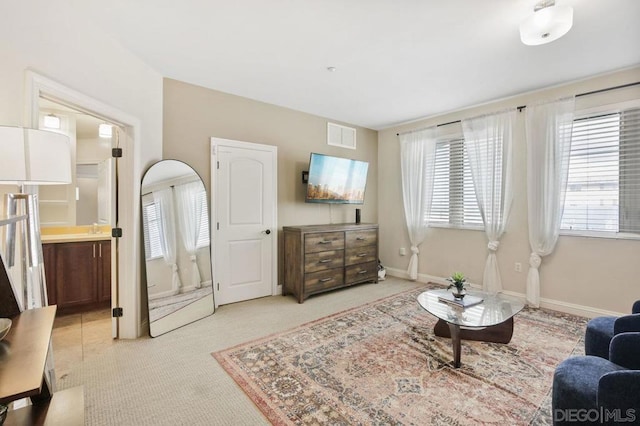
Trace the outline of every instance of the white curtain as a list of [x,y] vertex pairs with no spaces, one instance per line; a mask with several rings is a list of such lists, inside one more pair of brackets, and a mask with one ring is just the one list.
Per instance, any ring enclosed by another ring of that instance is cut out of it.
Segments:
[[418,276],[418,263],[419,245],[425,240],[429,219],[432,201],[435,163],[436,149],[436,126],[426,129],[400,135],[402,191],[406,223],[411,244],[411,250],[412,254],[407,271],[411,280],[416,280]]
[[179,206],[178,215],[180,230],[185,248],[190,257],[192,263],[191,286],[197,288],[201,288],[201,278],[197,264],[197,243],[200,230],[202,214],[202,204],[199,195],[204,189],[202,182],[198,181],[175,186],[175,191]]
[[540,295],[539,268],[543,257],[553,252],[558,237],[563,211],[568,174],[574,111],[574,98],[572,97],[542,104],[527,106],[526,113],[528,214],[529,236],[531,251],[529,262],[530,266],[527,278],[527,301],[530,306],[539,307]]
[[172,269],[172,289],[175,293],[179,292],[182,285],[179,275],[176,259],[177,254],[176,247],[175,214],[172,189],[168,188],[152,192],[154,202],[160,209],[160,222],[161,230],[160,243],[162,247],[163,256],[165,263]]
[[478,205],[484,223],[485,231],[489,241],[488,245],[489,253],[486,261],[483,279],[483,287],[485,291],[494,293],[502,291],[502,286],[500,272],[498,266],[496,252],[499,246],[500,239],[506,228],[513,197],[512,190],[512,161],[513,129],[517,111],[513,110],[462,120],[466,152],[469,160]]

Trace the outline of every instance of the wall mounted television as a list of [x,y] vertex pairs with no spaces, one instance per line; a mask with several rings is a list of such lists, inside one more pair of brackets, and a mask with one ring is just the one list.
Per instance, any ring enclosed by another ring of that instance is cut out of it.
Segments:
[[363,204],[368,170],[368,162],[336,157],[311,152],[306,197],[305,201],[309,203]]

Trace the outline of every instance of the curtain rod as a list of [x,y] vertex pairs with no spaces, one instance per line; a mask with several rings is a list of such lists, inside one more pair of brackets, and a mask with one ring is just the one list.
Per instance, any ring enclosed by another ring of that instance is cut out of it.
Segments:
[[[576,94],[575,97],[579,97],[591,95],[605,92],[613,90],[621,89],[630,87],[640,85],[640,81],[630,83],[597,90]],[[454,120],[446,123],[438,124],[434,127],[440,127],[457,123],[461,123],[461,120]],[[405,134],[427,129],[427,127],[418,129],[395,134],[398,136]],[[527,107],[526,105],[515,107],[520,112]]]

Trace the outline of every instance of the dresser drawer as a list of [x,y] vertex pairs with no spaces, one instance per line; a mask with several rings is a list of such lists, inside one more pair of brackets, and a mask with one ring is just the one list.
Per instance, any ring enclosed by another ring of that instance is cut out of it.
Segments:
[[365,246],[370,245],[375,245],[377,242],[377,230],[373,229],[366,229],[368,230],[347,231],[345,236],[346,240],[346,245],[348,248]]
[[304,284],[305,292],[307,295],[337,287],[343,286],[344,284],[343,268],[337,268],[306,274],[305,273]]
[[328,232],[326,233],[310,233],[305,236],[305,253],[309,253],[322,251],[342,249],[344,248],[344,232]]
[[377,261],[366,263],[348,266],[347,265],[345,273],[346,277],[345,279],[347,285],[353,283],[364,281],[375,280],[377,277]]
[[324,251],[305,254],[305,260],[304,269],[305,273],[315,272],[317,271],[335,268],[342,268],[344,265],[344,250],[330,250],[328,251]]
[[350,265],[357,264],[374,261],[377,261],[377,246],[373,245],[374,246],[369,246],[353,248],[347,249],[345,255],[345,265]]

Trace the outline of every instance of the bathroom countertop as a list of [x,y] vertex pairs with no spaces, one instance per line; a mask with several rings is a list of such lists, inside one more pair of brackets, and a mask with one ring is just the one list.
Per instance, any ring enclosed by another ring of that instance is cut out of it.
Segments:
[[80,242],[89,241],[102,241],[111,239],[111,235],[107,233],[100,233],[92,234],[86,233],[84,234],[59,234],[41,235],[41,240],[43,244],[50,243]]
[[45,227],[41,228],[41,239],[42,243],[54,243],[77,242],[104,241],[111,239],[111,227],[107,225],[103,225],[99,226],[95,224],[94,225]]

